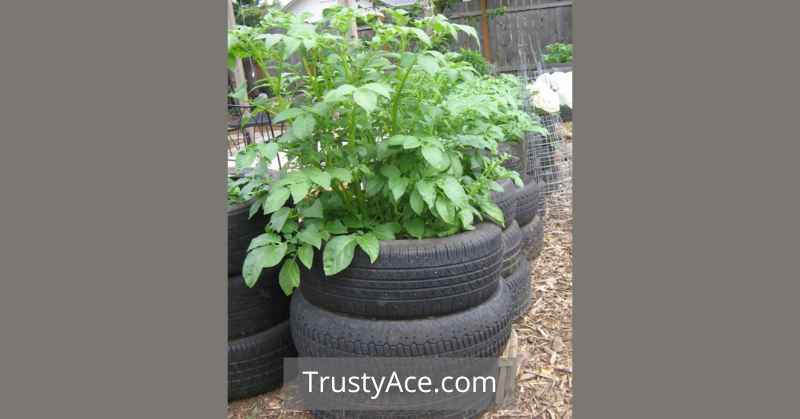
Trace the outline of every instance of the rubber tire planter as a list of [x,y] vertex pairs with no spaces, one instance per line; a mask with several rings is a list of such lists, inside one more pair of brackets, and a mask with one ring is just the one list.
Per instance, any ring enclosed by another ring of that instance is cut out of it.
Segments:
[[317,306],[340,313],[382,319],[408,319],[444,315],[472,308],[489,299],[498,288],[503,252],[501,229],[492,223],[480,223],[474,230],[447,237],[417,240],[390,240],[380,242],[380,255],[373,265],[362,249],[356,249],[352,263],[346,270],[327,278],[322,269],[321,254],[317,253],[312,270],[303,269],[299,288],[302,292],[304,299]]
[[516,220],[520,226],[528,225],[539,212],[540,204],[542,196],[540,184],[532,180],[517,192],[517,203]]
[[292,298],[291,309],[291,334],[299,355],[306,357],[451,357],[455,358],[478,357],[496,357],[501,354],[511,332],[511,294],[504,284],[497,288],[491,297],[482,304],[467,310],[434,318],[410,320],[377,320],[354,317],[326,310],[311,303],[304,297],[304,293],[296,290]]
[[291,340],[289,322],[285,321],[259,334],[228,342],[228,401],[247,398],[273,390],[281,386],[283,381],[283,358],[297,356]]
[[503,280],[511,293],[512,300],[511,309],[512,315],[515,320],[519,318],[528,311],[532,302],[531,271],[529,263],[527,259],[522,259],[513,274]]
[[501,276],[504,278],[509,276],[516,270],[520,260],[520,256],[522,252],[523,233],[515,219],[509,227],[503,230],[502,234],[504,250],[503,262],[501,272]]
[[530,223],[521,227],[523,239],[522,245],[525,253],[526,253],[529,260],[534,260],[539,256],[543,247],[544,227],[542,218],[537,215]]
[[278,268],[269,268],[264,270],[259,280],[253,288],[248,288],[240,275],[228,277],[228,340],[236,339],[258,333],[288,319],[290,298],[284,294],[278,285]]
[[492,192],[492,197],[494,202],[502,211],[506,228],[510,225],[511,221],[515,219],[517,215],[518,189],[510,179],[505,179],[497,183],[504,188],[503,192]]
[[247,249],[252,239],[260,234],[264,233],[264,229],[269,220],[261,211],[254,215],[252,219],[247,218],[252,200],[228,208],[228,276],[240,274],[244,260],[247,254]]

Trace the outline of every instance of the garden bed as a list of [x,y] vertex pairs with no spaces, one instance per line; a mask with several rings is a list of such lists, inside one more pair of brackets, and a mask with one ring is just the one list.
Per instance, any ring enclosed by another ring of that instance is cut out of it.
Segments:
[[[548,198],[548,213],[546,217],[544,247],[533,268],[534,301],[527,313],[513,325],[518,337],[520,361],[518,404],[514,408],[500,411],[492,410],[483,415],[485,419],[538,418],[572,418],[572,208],[571,195],[557,194]],[[229,403],[227,413],[227,419],[295,418],[310,419],[311,415],[307,412],[281,410],[280,390],[252,398]]]

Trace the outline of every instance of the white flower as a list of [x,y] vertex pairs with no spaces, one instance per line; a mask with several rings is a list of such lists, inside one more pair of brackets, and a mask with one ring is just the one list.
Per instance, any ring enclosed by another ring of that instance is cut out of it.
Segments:
[[566,106],[572,109],[572,71],[567,73],[561,73],[562,75],[556,78],[556,82],[558,86],[557,90],[560,100],[562,106]]
[[535,107],[549,113],[554,113],[559,112],[560,106],[560,99],[558,94],[550,88],[549,83],[544,79],[539,78],[532,84],[528,86],[528,90],[532,94],[531,103]]

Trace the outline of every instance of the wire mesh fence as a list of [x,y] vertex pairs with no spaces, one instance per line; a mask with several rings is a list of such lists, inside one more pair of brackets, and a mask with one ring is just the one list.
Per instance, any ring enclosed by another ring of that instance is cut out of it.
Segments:
[[[545,196],[558,198],[559,195],[572,195],[572,133],[562,119],[560,113],[544,113],[534,107],[531,103],[531,95],[526,87],[543,74],[564,70],[559,68],[543,68],[540,63],[536,63],[536,67],[530,69],[524,61],[521,70],[518,74],[520,81],[520,95],[525,111],[539,119],[540,123],[547,131],[547,135],[528,133],[522,141],[522,151],[525,161],[524,167],[525,177],[540,183]],[[572,199],[549,199],[549,203],[570,203]],[[569,115],[571,120],[571,109]]]
[[[281,136],[284,131],[285,127],[284,123],[280,123],[274,124],[270,115],[266,113],[260,113],[252,114],[250,106],[229,104],[228,109],[227,140],[228,164],[230,172],[235,165],[235,157],[238,151],[244,149],[247,145],[261,143],[267,143],[275,141]],[[280,154],[276,159],[277,170],[281,168],[283,163]]]

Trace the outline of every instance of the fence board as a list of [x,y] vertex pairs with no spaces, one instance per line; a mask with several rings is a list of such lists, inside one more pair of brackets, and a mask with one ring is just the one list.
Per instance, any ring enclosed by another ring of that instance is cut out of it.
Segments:
[[[497,72],[518,72],[528,68],[534,68],[545,45],[556,42],[572,43],[572,1],[532,0],[487,0],[487,14],[489,14],[489,39],[492,49],[492,61]],[[450,19],[458,23],[474,26],[478,32],[481,43],[485,43],[480,30],[480,1],[456,3],[446,13]],[[455,48],[477,49],[476,43],[468,37],[460,35]],[[492,16],[492,11],[502,9],[506,12],[498,16]]]

